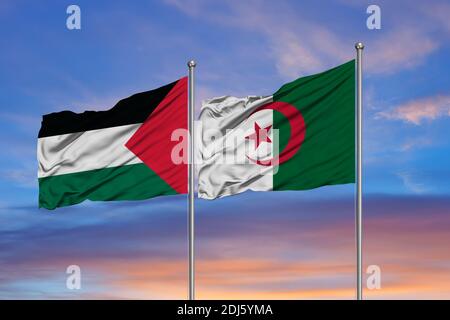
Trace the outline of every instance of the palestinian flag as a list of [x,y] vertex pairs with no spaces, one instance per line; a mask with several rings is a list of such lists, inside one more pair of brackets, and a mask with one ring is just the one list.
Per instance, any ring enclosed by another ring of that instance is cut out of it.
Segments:
[[187,193],[187,163],[175,164],[170,157],[173,149],[180,141],[172,141],[171,136],[175,129],[187,129],[187,77],[157,89],[136,94],[120,101],[111,109],[106,111],[88,111],[81,113],[66,111],[44,115],[38,139],[38,154],[39,207],[50,209],[76,204],[88,199],[94,201],[129,200],[140,200],[162,195],[169,195]]
[[272,95],[264,97],[254,96],[239,98],[227,96],[214,98],[203,103],[200,118],[202,122],[199,179],[199,198],[213,199],[246,191],[303,190],[329,185],[352,183],[355,181],[355,64],[353,60],[322,73],[301,78],[284,85]]

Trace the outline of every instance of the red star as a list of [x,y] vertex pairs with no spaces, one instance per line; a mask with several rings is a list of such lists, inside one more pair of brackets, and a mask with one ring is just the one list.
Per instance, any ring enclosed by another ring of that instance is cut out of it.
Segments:
[[257,149],[261,142],[267,142],[271,143],[272,142],[268,134],[272,126],[273,125],[268,126],[264,128],[260,128],[260,127],[255,121],[254,125],[255,129],[255,133],[245,137],[245,139],[254,140],[255,140],[255,150]]

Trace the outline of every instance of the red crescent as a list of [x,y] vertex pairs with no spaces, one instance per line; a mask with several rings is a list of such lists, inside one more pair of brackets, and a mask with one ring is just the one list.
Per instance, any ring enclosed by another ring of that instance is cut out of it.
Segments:
[[291,128],[291,132],[290,137],[288,143],[284,149],[279,155],[279,156],[271,159],[265,160],[256,160],[251,158],[247,156],[247,158],[257,164],[265,166],[278,165],[284,163],[296,154],[304,140],[305,134],[305,125],[303,117],[299,110],[292,105],[286,102],[276,101],[264,105],[258,108],[249,115],[249,117],[259,111],[271,109],[279,112],[283,114],[289,122]]

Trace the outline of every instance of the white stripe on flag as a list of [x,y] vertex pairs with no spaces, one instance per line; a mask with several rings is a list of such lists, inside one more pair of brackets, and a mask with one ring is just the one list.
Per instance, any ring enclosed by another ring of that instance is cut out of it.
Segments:
[[[260,191],[269,191],[273,189],[273,166],[261,166],[248,160],[248,158],[255,159],[269,159],[273,157],[273,145],[265,142],[257,146],[256,141],[246,138],[255,133],[255,124],[262,128],[273,126],[273,110],[263,110],[251,115],[257,108],[272,101],[273,97],[257,97],[251,96],[246,98],[224,97],[219,97],[204,102],[200,116],[201,124],[201,148],[200,153],[201,160],[198,181],[198,197],[206,199],[213,199],[243,192],[247,190]],[[209,135],[219,131],[221,135],[212,139]],[[268,131],[269,139],[273,140],[272,129]]]
[[139,163],[143,162],[126,148],[125,144],[129,139],[142,124],[133,124],[89,131],[39,138],[37,151],[39,164],[38,173],[39,178],[51,176],[105,168]]

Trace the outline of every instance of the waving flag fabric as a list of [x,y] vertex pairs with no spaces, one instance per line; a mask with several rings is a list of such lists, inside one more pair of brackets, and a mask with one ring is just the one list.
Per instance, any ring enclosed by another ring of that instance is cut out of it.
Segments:
[[187,193],[187,164],[175,164],[171,159],[171,152],[177,141],[172,141],[171,134],[175,129],[187,129],[187,77],[157,89],[136,94],[120,101],[112,109],[105,111],[87,111],[79,114],[69,111],[44,115],[38,139],[38,156],[39,206],[49,209],[76,204],[88,199],[94,201],[127,200],[139,200],[167,194]]
[[199,179],[199,198],[213,199],[246,191],[301,190],[316,188],[321,186],[350,183],[355,182],[355,65],[353,60],[322,73],[301,78],[284,85],[271,96],[265,97],[250,96],[245,98],[225,97],[214,98],[205,102],[202,107],[200,118],[202,122]]

